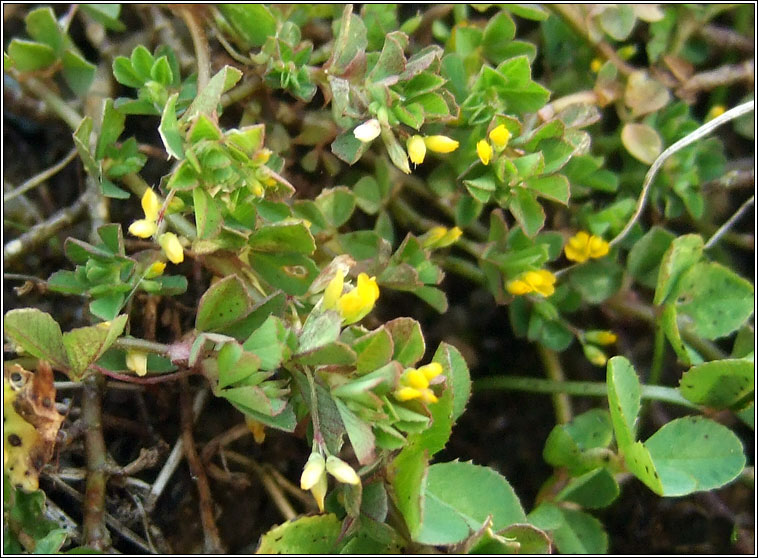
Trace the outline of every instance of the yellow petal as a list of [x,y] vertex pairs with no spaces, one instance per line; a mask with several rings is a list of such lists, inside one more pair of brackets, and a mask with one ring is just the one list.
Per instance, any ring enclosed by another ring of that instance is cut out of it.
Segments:
[[479,158],[484,165],[488,165],[490,161],[492,154],[492,148],[487,141],[483,139],[479,141],[476,145],[476,150]]
[[426,403],[437,403],[438,399],[431,389],[428,388],[421,391],[421,400]]
[[435,226],[430,229],[423,235],[422,239],[422,246],[425,248],[435,247],[438,242],[448,233],[448,228],[441,226]]
[[324,512],[324,501],[328,486],[327,475],[324,473],[319,479],[317,483],[310,489],[313,496],[318,506],[320,512]]
[[151,188],[147,188],[144,193],[141,199],[141,203],[146,219],[150,221],[157,221],[158,216],[161,206],[161,201]]
[[434,152],[441,153],[449,153],[455,151],[459,146],[459,142],[453,139],[443,135],[425,136],[424,141],[428,149]]
[[427,380],[431,380],[441,374],[443,371],[442,365],[436,362],[432,362],[418,368],[418,371],[423,373]]
[[302,490],[309,490],[319,482],[321,476],[325,476],[325,461],[322,455],[317,452],[313,452],[309,457],[301,475],[300,484]]
[[498,148],[502,149],[507,146],[509,140],[511,136],[510,132],[502,123],[493,129],[489,134],[490,139]]
[[265,425],[257,420],[247,417],[245,417],[246,423],[248,428],[252,434],[254,439],[257,444],[262,444],[265,440]]
[[416,165],[423,163],[426,152],[426,146],[422,137],[418,135],[412,135],[407,142],[407,149],[410,160]]
[[167,257],[173,264],[178,264],[184,261],[183,249],[178,238],[174,233],[168,232],[162,234],[158,239],[158,243],[162,248]]
[[595,258],[599,258],[603,257],[608,254],[610,247],[609,243],[600,237],[593,235],[590,239],[588,245],[588,249],[590,257]]
[[156,261],[149,267],[145,275],[145,278],[150,279],[157,277],[163,274],[166,267],[166,263],[162,261]]
[[348,464],[334,455],[327,456],[326,465],[326,470],[339,481],[346,484],[356,485],[360,484],[360,478],[352,467]]
[[506,286],[506,289],[510,294],[518,296],[526,294],[533,291],[532,287],[524,281],[519,279],[514,279],[516,280],[509,281]]
[[128,229],[129,233],[140,238],[150,238],[157,230],[157,222],[146,219],[141,219],[133,222]]
[[147,373],[147,353],[140,351],[133,350],[131,351],[127,351],[126,358],[126,364],[128,369],[134,371],[139,376],[145,376]]
[[424,373],[418,369],[410,368],[403,373],[401,379],[401,383],[405,385],[419,390],[423,390],[429,386],[429,381]]
[[344,283],[344,274],[342,270],[338,270],[333,278],[329,283],[324,291],[323,304],[323,308],[328,310],[334,308],[337,304],[338,300],[342,294]]
[[405,386],[400,388],[396,390],[393,394],[396,399],[400,401],[406,401],[414,399],[421,397],[421,392],[414,388]]

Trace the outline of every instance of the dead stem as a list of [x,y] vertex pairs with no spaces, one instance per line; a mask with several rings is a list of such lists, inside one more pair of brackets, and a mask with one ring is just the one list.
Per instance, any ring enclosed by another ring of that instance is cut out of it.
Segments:
[[[151,551],[149,544],[114,517],[107,513],[103,513],[104,517],[105,523],[121,536],[142,549],[147,552]],[[75,500],[80,503],[84,502],[85,498],[75,489],[70,486],[56,475],[49,475],[49,477],[57,487]]]
[[[297,513],[292,506],[284,494],[279,483],[265,468],[260,465],[253,459],[230,450],[225,451],[227,458],[238,463],[259,477],[266,491],[282,516],[286,520],[294,519],[297,515]],[[304,501],[309,507],[312,506],[312,500],[309,499]],[[305,494],[302,490],[301,494]]]
[[110,535],[106,527],[104,518],[107,477],[107,458],[102,426],[101,391],[103,387],[103,377],[98,375],[92,375],[84,380],[84,389],[82,403],[82,411],[85,433],[87,472],[83,525],[83,536],[84,544],[102,551],[107,550],[111,545]]
[[192,8],[182,8],[180,11],[181,16],[184,20],[189,30],[191,35],[196,56],[196,60],[198,71],[198,78],[197,85],[198,91],[202,91],[207,85],[210,79],[210,69],[209,48],[205,32],[201,24],[196,17]]
[[5,266],[14,261],[32,248],[42,243],[54,235],[60,230],[76,221],[84,212],[88,205],[89,194],[85,193],[72,205],[57,212],[45,221],[36,225],[24,234],[4,245],[3,252],[3,259]]
[[67,166],[70,161],[77,155],[77,150],[73,147],[66,156],[57,163],[25,181],[23,184],[11,191],[4,194],[3,201],[7,202],[25,193],[46,181]]
[[677,95],[682,96],[691,95],[699,91],[706,91],[737,82],[744,81],[749,84],[753,84],[755,73],[755,65],[753,60],[749,60],[739,64],[722,66],[716,69],[696,74],[689,78],[677,91]]
[[206,474],[196,448],[192,431],[193,427],[193,416],[192,403],[189,391],[189,384],[187,378],[181,378],[180,383],[180,403],[182,434],[185,455],[187,459],[192,477],[197,484],[201,521],[205,537],[204,546],[205,553],[223,553],[224,549],[214,517],[214,504]]

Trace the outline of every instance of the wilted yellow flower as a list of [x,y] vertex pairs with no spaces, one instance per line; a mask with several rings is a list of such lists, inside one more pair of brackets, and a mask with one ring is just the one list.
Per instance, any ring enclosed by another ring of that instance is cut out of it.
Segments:
[[539,270],[537,271],[528,271],[519,275],[516,279],[509,281],[506,285],[506,290],[510,293],[517,296],[535,292],[544,297],[550,297],[555,291],[554,285],[556,281],[556,277],[549,270]]
[[166,256],[173,264],[178,264],[184,261],[183,249],[178,238],[174,233],[168,232],[161,234],[157,241],[162,248]]
[[257,444],[262,444],[265,440],[265,425],[258,421],[247,416],[245,418],[246,424],[249,430],[252,434],[254,439]]
[[162,261],[153,262],[146,272],[145,278],[150,279],[157,277],[163,274],[166,267],[166,263]]
[[328,455],[326,462],[326,470],[340,482],[347,484],[356,485],[360,484],[360,478],[351,466],[339,458],[333,455]]
[[588,361],[595,365],[600,367],[604,366],[607,362],[607,357],[604,352],[594,345],[587,344],[583,346],[583,351]]
[[131,234],[140,238],[150,238],[157,230],[157,222],[146,219],[140,219],[135,221],[130,225],[128,230]]
[[126,364],[128,369],[134,371],[139,376],[145,376],[147,373],[147,353],[135,350],[128,350],[126,356]]
[[565,252],[567,259],[580,263],[584,262],[591,258],[600,258],[608,254],[610,247],[609,243],[600,237],[588,233],[584,231],[581,231],[569,239],[565,247]]
[[424,141],[428,149],[434,152],[443,153],[449,153],[455,151],[459,146],[459,142],[453,139],[443,135],[425,136]]
[[510,131],[502,123],[489,132],[489,136],[490,140],[500,149],[502,149],[506,147],[511,136]]
[[375,118],[367,121],[356,127],[353,132],[354,136],[361,142],[366,143],[373,141],[377,137],[378,137],[381,131],[381,127],[379,121]]
[[440,248],[448,246],[454,243],[462,234],[462,230],[456,226],[451,229],[441,226],[431,227],[431,229],[421,237],[422,245],[425,248]]
[[418,135],[412,135],[407,142],[407,149],[410,160],[417,165],[423,163],[426,152],[426,145],[423,138]]
[[490,161],[493,152],[492,148],[486,140],[482,138],[476,145],[476,150],[480,160],[484,165],[488,165]]
[[584,338],[589,342],[594,343],[600,345],[608,345],[612,344],[616,342],[617,338],[616,334],[610,331],[604,330],[593,330],[585,333]]
[[320,512],[324,512],[324,506],[325,496],[327,491],[328,485],[327,477],[324,472],[319,478],[316,484],[312,486],[310,490],[318,506]]
[[325,476],[325,458],[318,452],[312,452],[301,474],[300,485],[302,490],[309,490],[317,484],[321,476]]

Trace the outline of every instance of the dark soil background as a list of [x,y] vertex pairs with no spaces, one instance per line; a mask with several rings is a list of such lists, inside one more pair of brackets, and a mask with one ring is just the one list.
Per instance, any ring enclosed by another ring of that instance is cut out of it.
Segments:
[[[658,498],[633,477],[623,482],[621,496],[610,508],[594,513],[606,525],[612,554],[754,554],[755,487],[739,480],[719,490],[682,498]],[[542,449],[555,420],[550,396],[512,392],[475,392],[446,449],[437,456],[438,462],[459,459],[495,468],[509,480],[528,512],[533,508],[540,488],[553,471],[542,459]],[[412,295],[383,291],[373,318],[376,324],[403,315],[420,320],[430,357],[441,340],[455,345],[467,359],[474,380],[490,375],[511,373],[543,377],[542,366],[533,344],[512,336],[506,307],[497,307],[488,292],[457,276],[448,275],[442,285],[450,300],[450,310],[442,317]],[[144,447],[162,448],[160,463],[135,475],[151,484],[179,434],[178,387],[164,383],[140,391],[108,388],[104,404],[104,425],[108,452],[121,466],[135,459]],[[62,158],[71,148],[71,131],[6,82],[3,121],[3,172],[6,183],[16,185]],[[220,534],[230,553],[254,552],[260,535],[284,520],[257,475],[246,473],[227,481],[210,479]],[[203,533],[199,520],[195,483],[184,460],[173,476],[150,519],[157,526],[152,535],[157,548],[176,553],[202,552]],[[77,158],[62,171],[28,196],[33,208],[7,203],[4,208],[4,243],[17,236],[22,229],[74,202],[84,189],[84,172]],[[261,446],[245,435],[227,448],[272,467],[296,485],[309,452],[305,439],[269,429]],[[23,281],[3,279],[3,313],[18,307],[35,307],[52,314],[65,330],[87,324],[86,305],[79,299],[46,292],[38,284],[22,295],[17,292]],[[89,226],[85,218],[4,268],[5,273],[33,275],[44,280],[57,270],[73,268],[62,254],[62,244],[68,236],[87,240]],[[83,467],[81,432],[77,431],[80,391],[62,389],[57,398],[72,410],[62,428],[68,432],[68,444],[48,470]],[[157,306],[159,320],[174,312],[185,329],[191,328],[197,297],[209,286],[210,276],[188,263],[181,268],[191,279],[189,291],[176,302],[165,298]],[[242,415],[222,400],[209,400],[196,425],[195,437],[198,448],[243,421]],[[650,362],[652,334],[644,323],[626,322],[618,350],[643,369]],[[137,533],[143,534],[143,519],[126,485],[110,482],[107,503],[109,512]],[[603,380],[604,370],[590,366],[575,343],[562,357],[568,380]],[[81,520],[80,505],[43,474],[40,488],[77,522]],[[642,427],[643,438],[681,410],[653,404]],[[727,416],[717,416],[742,438],[751,468],[754,464],[754,432]],[[109,202],[112,218],[127,226],[140,207],[133,200]],[[145,120],[144,129],[126,130],[155,145],[161,145],[154,131],[158,121]],[[4,15],[6,37],[23,32],[22,15]],[[606,403],[599,399],[573,398],[575,414]],[[114,548],[126,553],[140,552],[139,548],[113,532]],[[150,164],[142,175],[153,184],[168,168]],[[125,9],[124,20],[130,27],[144,25],[144,16]],[[588,323],[612,323],[613,316],[594,311]],[[138,299],[132,318],[138,333],[144,300]],[[169,327],[158,327],[158,340],[173,341]],[[313,510],[293,499],[299,514]],[[74,21],[72,36],[79,37],[84,33]],[[754,269],[754,261],[744,261],[745,274]],[[83,482],[73,480],[70,484],[83,493]],[[202,385],[196,377],[191,384],[194,391]],[[741,224],[746,233],[752,230],[751,223]],[[98,55],[84,52],[92,60]],[[230,463],[232,471],[242,470]]]

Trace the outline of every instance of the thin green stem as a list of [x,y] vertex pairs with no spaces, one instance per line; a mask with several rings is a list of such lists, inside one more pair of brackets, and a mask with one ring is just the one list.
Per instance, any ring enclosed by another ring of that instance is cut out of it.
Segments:
[[164,356],[170,356],[171,346],[151,341],[135,338],[121,337],[114,342],[114,346],[120,349],[127,350],[133,350],[157,354]]
[[[563,393],[574,396],[595,397],[607,397],[607,385],[603,382],[568,381],[558,382],[546,379],[516,376],[492,376],[473,381],[473,387],[475,391],[497,390],[518,391],[552,394],[557,393]],[[700,409],[697,405],[685,399],[676,388],[661,386],[641,385],[641,398],[647,400],[654,400],[678,405],[692,409]]]
[[[565,377],[557,352],[547,348],[540,344],[537,344],[538,352],[549,380],[558,384],[565,382]],[[571,421],[573,415],[571,402],[568,393],[564,392],[555,392],[552,398],[557,424],[565,424]]]
[[65,101],[51,90],[41,81],[33,77],[29,77],[20,82],[36,96],[45,102],[48,107],[65,122],[72,130],[76,130],[81,122],[83,117],[77,112]]
[[187,26],[191,36],[195,53],[198,70],[198,79],[197,83],[198,91],[202,91],[207,85],[210,79],[210,65],[209,48],[206,36],[203,27],[199,24],[194,12],[191,7],[181,8],[181,15]]
[[481,269],[475,264],[465,259],[458,257],[448,255],[442,261],[442,266],[445,270],[456,274],[476,283],[484,285],[485,281],[485,276]]
[[649,384],[656,385],[660,384],[665,353],[665,337],[660,317],[656,321],[654,339],[654,345],[652,361],[650,372],[648,380]]

